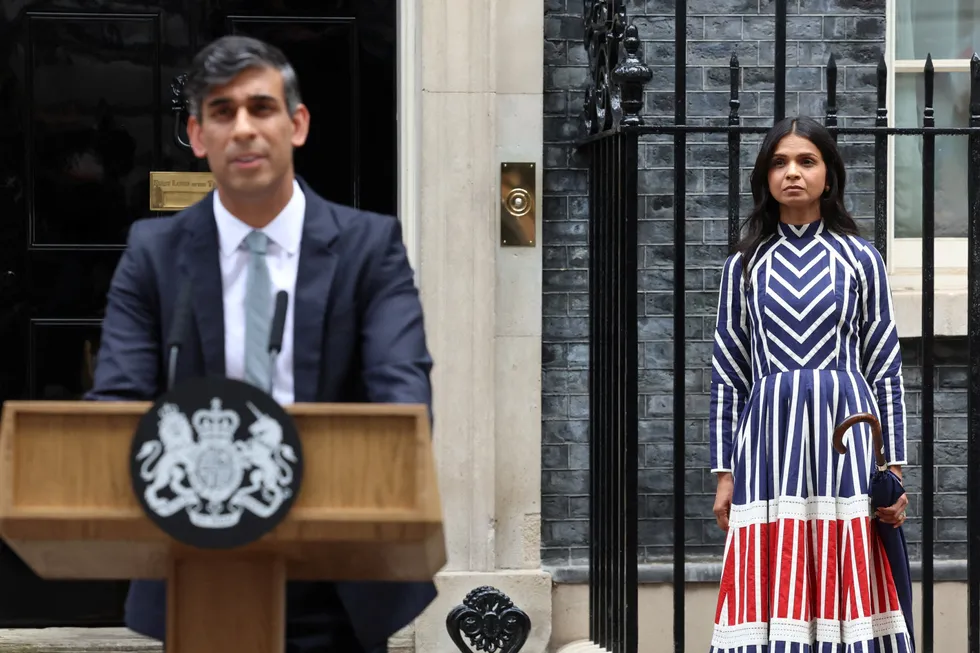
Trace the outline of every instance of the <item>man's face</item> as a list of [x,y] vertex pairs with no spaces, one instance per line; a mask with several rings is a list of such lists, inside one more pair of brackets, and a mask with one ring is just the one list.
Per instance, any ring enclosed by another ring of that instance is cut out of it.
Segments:
[[246,69],[225,86],[214,88],[201,104],[201,119],[189,117],[187,129],[195,156],[206,159],[218,185],[223,192],[245,197],[261,195],[278,187],[285,176],[291,173],[293,148],[304,145],[309,129],[309,112],[301,104],[291,117],[286,106],[282,74],[272,67]]

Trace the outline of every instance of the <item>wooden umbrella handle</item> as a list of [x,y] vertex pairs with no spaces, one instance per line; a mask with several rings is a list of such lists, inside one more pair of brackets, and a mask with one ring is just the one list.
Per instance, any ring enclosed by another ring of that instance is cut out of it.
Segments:
[[845,432],[855,425],[862,422],[870,424],[872,433],[875,457],[878,467],[883,469],[888,465],[883,450],[883,439],[880,422],[873,414],[865,412],[852,415],[837,426],[833,434],[833,445],[836,451],[842,455],[847,454],[847,449],[843,443],[843,436]]

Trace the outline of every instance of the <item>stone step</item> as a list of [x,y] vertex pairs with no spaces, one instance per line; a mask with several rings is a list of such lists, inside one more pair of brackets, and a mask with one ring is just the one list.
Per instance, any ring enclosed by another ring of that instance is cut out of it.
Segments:
[[[162,646],[159,642],[141,636],[125,628],[47,628],[43,629],[0,629],[0,653],[162,653]],[[389,644],[389,653],[414,653],[414,648],[410,633],[399,633],[393,637]]]
[[42,629],[0,629],[0,653],[161,653],[163,649],[159,642],[141,636],[125,628],[46,628]]

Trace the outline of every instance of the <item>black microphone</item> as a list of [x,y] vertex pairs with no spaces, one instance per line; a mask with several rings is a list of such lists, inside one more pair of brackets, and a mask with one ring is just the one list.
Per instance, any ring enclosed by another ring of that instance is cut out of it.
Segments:
[[288,300],[288,294],[285,290],[281,290],[276,294],[275,307],[271,326],[269,342],[270,367],[268,392],[271,394],[275,373],[277,358],[282,348],[283,339]]
[[169,352],[169,359],[167,383],[168,391],[172,388],[175,380],[178,355],[180,350],[187,340],[191,317],[191,285],[189,281],[185,281],[180,290],[175,306],[171,328],[167,344]]

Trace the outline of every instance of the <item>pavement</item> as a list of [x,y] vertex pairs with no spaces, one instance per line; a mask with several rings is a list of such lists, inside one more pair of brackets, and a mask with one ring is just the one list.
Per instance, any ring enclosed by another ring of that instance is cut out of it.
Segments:
[[159,642],[140,636],[125,628],[46,628],[42,629],[0,629],[0,653],[161,653],[163,649]]
[[[162,646],[159,642],[140,636],[125,628],[47,628],[43,629],[0,629],[0,653],[162,653]],[[389,644],[389,653],[413,653],[414,649],[410,633],[400,633],[392,638]]]

